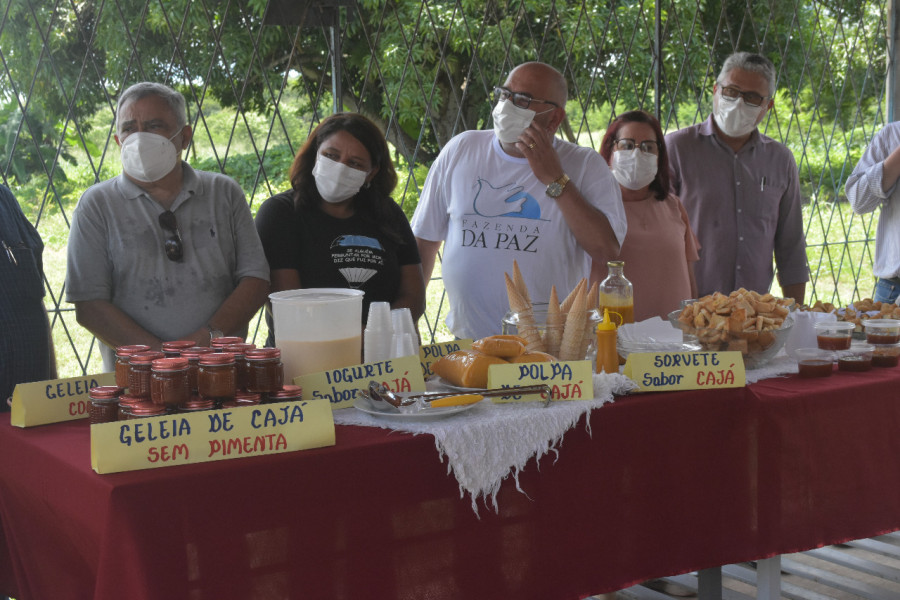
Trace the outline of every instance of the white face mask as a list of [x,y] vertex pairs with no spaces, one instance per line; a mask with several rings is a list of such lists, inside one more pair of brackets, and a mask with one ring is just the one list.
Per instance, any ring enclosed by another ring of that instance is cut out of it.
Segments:
[[128,135],[121,144],[120,153],[120,159],[125,173],[138,181],[147,182],[153,182],[161,179],[175,168],[178,158],[178,151],[171,141],[182,130],[180,130],[168,139],[161,135],[145,132],[135,132]]
[[752,132],[756,127],[757,119],[765,106],[754,107],[746,105],[742,98],[733,99],[723,98],[719,89],[716,94],[714,116],[715,121],[720,130],[727,136],[737,138],[742,137]]
[[358,170],[319,154],[312,172],[317,189],[324,200],[330,203],[338,203],[355,196],[366,181],[367,172]]
[[631,190],[638,190],[650,184],[655,178],[658,166],[658,159],[656,155],[642,152],[639,148],[635,147],[632,151],[620,150],[613,153],[610,167],[613,174],[620,185]]
[[530,109],[526,109],[516,106],[513,102],[506,100],[497,103],[492,112],[495,136],[503,143],[511,144],[516,142],[525,129],[530,125],[537,113]]

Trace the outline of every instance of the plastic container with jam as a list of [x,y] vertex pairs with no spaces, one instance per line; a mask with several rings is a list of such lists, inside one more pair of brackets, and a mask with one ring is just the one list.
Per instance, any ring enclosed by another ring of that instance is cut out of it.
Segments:
[[149,400],[151,396],[151,385],[150,380],[151,376],[152,362],[158,359],[164,358],[164,353],[157,351],[149,351],[131,355],[129,362],[130,366],[129,387],[128,385],[130,395]]
[[896,367],[900,361],[900,343],[896,344],[880,344],[874,345],[872,360],[873,367]]
[[820,349],[827,350],[847,350],[851,347],[852,335],[855,327],[854,323],[842,321],[829,321],[827,322],[817,322],[814,326],[816,334],[817,345]]
[[298,401],[302,399],[302,388],[299,386],[289,384],[284,386],[281,390],[273,392],[267,393],[267,402],[272,403]]
[[247,363],[246,391],[251,392],[265,394],[282,390],[284,382],[284,376],[283,365],[281,361],[281,351],[277,348],[261,348],[247,351],[245,355]]
[[120,388],[125,389],[129,387],[130,368],[129,359],[134,354],[142,352],[150,351],[150,347],[146,345],[125,345],[116,348],[115,379],[116,386]]
[[218,403],[233,399],[236,391],[236,372],[233,354],[224,353],[213,353],[201,355],[199,359],[198,380],[198,389],[200,396]]
[[837,353],[838,367],[839,371],[856,372],[862,372],[871,370],[872,366],[874,347],[869,344],[862,344],[852,347],[848,350],[842,350]]
[[89,412],[90,418],[90,424],[95,424],[113,422],[118,420],[118,400],[122,393],[122,389],[116,386],[99,386],[89,389],[90,408]]
[[900,320],[894,319],[870,319],[863,322],[866,335],[866,341],[870,344],[897,344],[900,340]]
[[179,340],[175,341],[167,341],[162,343],[162,350],[166,358],[170,358],[179,357],[183,350],[191,348],[195,346],[195,342],[191,340]]
[[151,368],[151,401],[156,404],[175,407],[189,400],[191,395],[189,379],[189,363],[187,358],[181,357],[154,359]]
[[833,372],[833,354],[829,351],[816,348],[796,348],[795,355],[798,362],[798,374],[804,378],[814,378],[831,376]]

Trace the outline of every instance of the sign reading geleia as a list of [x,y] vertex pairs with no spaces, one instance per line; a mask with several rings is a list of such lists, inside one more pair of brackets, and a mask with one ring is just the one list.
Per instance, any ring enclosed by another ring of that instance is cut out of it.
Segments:
[[102,474],[281,453],[335,445],[335,432],[332,411],[328,402],[312,400],[281,403],[136,419],[91,425],[91,465],[96,472]]
[[28,427],[85,418],[89,416],[90,408],[89,390],[94,387],[115,385],[115,373],[98,374],[64,379],[43,381],[17,385],[14,391],[11,412],[11,424],[20,427]]

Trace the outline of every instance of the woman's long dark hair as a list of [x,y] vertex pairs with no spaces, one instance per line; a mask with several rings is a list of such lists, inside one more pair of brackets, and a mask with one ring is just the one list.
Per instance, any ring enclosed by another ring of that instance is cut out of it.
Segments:
[[659,121],[651,114],[641,110],[627,111],[619,115],[611,122],[602,140],[600,153],[609,165],[610,165],[618,130],[624,125],[632,122],[645,123],[653,129],[659,149],[657,169],[656,176],[649,186],[657,200],[663,200],[668,196],[670,189],[670,180],[671,176],[664,136]]
[[352,206],[355,214],[371,222],[380,230],[396,241],[402,240],[400,233],[391,218],[390,204],[394,202],[391,195],[397,184],[397,175],[392,162],[386,140],[379,128],[369,119],[357,113],[338,113],[325,118],[312,132],[295,157],[290,170],[290,180],[294,193],[294,199],[296,207],[307,209],[317,207],[323,200],[316,187],[312,171],[316,161],[319,148],[324,141],[336,133],[346,131],[363,144],[370,156],[372,167],[379,170],[371,181],[352,198]]

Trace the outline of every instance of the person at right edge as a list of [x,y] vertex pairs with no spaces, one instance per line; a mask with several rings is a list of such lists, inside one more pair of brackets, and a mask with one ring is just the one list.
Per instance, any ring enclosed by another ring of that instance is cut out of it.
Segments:
[[881,211],[876,232],[876,243],[873,273],[877,279],[873,300],[881,302],[896,302],[900,293],[900,206],[900,188],[897,184],[900,173],[900,121],[888,124],[875,135],[845,184],[846,195],[853,211],[857,214],[870,213],[880,207]]
[[739,52],[727,57],[713,89],[713,113],[705,122],[670,133],[665,137],[673,173],[672,190],[681,199],[700,244],[700,258],[695,267],[698,294],[702,296],[718,291],[727,294],[741,287],[764,294],[769,291],[774,278],[773,257],[783,295],[803,304],[809,273],[806,256],[798,170],[792,153],[786,146],[758,132],[757,127],[774,105],[775,67],[769,59],[759,54]]

